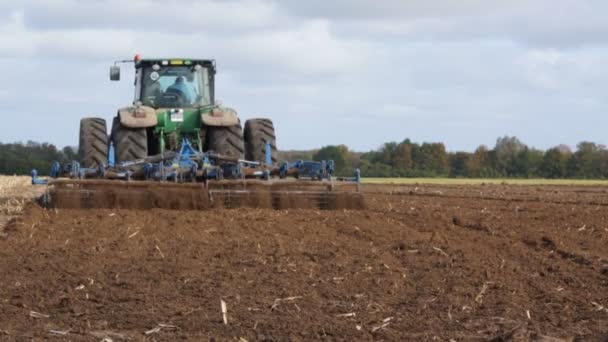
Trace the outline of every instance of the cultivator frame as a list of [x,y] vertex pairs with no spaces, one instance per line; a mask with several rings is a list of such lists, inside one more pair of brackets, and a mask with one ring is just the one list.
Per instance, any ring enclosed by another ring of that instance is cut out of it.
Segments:
[[252,161],[220,155],[212,151],[201,152],[194,148],[188,140],[183,138],[179,152],[170,151],[140,159],[115,163],[113,144],[109,146],[107,166],[103,164],[95,168],[84,168],[76,161],[62,165],[58,162],[53,163],[49,179],[40,179],[36,170],[32,170],[32,184],[48,184],[49,188],[41,201],[46,207],[65,208],[115,208],[146,209],[157,208],[180,209],[234,208],[244,207],[284,209],[295,208],[344,209],[358,209],[364,206],[362,197],[359,192],[360,172],[356,169],[353,178],[334,178],[334,161],[309,161],[283,162],[277,165],[272,164],[271,145],[267,144],[264,162]]

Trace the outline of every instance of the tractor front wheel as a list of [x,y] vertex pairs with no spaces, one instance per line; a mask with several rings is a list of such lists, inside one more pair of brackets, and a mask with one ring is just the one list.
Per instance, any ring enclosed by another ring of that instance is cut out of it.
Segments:
[[115,155],[115,161],[120,162],[146,158],[148,155],[148,149],[147,128],[129,128],[122,125],[119,118],[115,117],[113,122],[111,138],[114,145]]
[[108,140],[106,128],[106,123],[105,119],[99,118],[85,118],[80,121],[79,146],[79,154],[81,158],[81,163],[84,168],[93,168],[103,164],[107,164]]

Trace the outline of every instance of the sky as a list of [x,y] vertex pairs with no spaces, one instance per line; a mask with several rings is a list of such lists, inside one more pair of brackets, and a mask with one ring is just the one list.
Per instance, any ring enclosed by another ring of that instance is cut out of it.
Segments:
[[4,80],[0,92],[0,142],[29,141],[50,142],[59,146],[78,145],[79,118],[96,115],[111,121],[117,109],[133,103],[132,65],[122,65],[122,82],[109,82],[108,69],[115,60],[130,59],[138,52],[144,57],[182,56],[217,60],[216,96],[224,105],[237,109],[241,118],[267,117],[274,120],[279,149],[310,149],[332,144],[345,144],[355,151],[375,150],[388,141],[444,142],[449,151],[471,151],[481,144],[493,147],[498,137],[512,134],[528,145],[544,149],[563,143],[572,147],[584,140],[608,145],[608,19],[608,2],[600,0],[307,0],[219,0],[23,0],[0,2],[0,73]]

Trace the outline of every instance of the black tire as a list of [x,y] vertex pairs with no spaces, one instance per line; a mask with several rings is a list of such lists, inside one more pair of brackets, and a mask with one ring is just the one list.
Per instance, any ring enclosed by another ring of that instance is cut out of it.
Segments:
[[119,118],[115,117],[113,122],[112,131],[112,140],[114,145],[115,155],[115,162],[121,162],[144,158],[148,156],[148,149],[147,128],[138,128],[134,129],[122,126]]
[[79,153],[81,160],[81,166],[87,168],[93,168],[103,164],[107,164],[108,142],[106,122],[105,119],[99,118],[83,118],[80,122],[79,145]]
[[272,121],[269,119],[251,119],[246,121],[244,130],[245,150],[245,157],[247,160],[264,162],[266,153],[266,142],[270,143],[272,155],[272,164],[276,163],[276,158],[277,150],[275,130]]
[[207,140],[206,147],[207,145],[206,151],[213,151],[222,155],[239,158],[243,158],[244,153],[243,132],[240,124],[234,126],[224,127],[208,126],[206,136]]

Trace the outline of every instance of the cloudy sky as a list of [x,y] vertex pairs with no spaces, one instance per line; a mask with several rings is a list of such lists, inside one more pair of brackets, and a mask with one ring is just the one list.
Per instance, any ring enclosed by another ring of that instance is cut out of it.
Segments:
[[473,150],[480,144],[493,146],[498,135],[515,135],[528,144],[542,149],[562,143],[574,146],[583,139],[608,144],[608,2],[600,0],[311,0],[239,0],[223,1],[201,0],[24,0],[0,2],[0,73],[4,80],[0,92],[0,142],[27,141],[49,141],[60,146],[77,144],[79,118],[94,115],[111,119],[118,107],[132,103],[132,68],[123,65],[123,81],[116,83],[108,80],[108,67],[115,59],[128,59],[138,52],[144,57],[185,56],[217,59],[217,99],[237,109],[243,119],[262,116],[274,119],[280,149],[302,149],[343,143],[359,151],[375,149],[388,140],[444,141],[450,151]]

